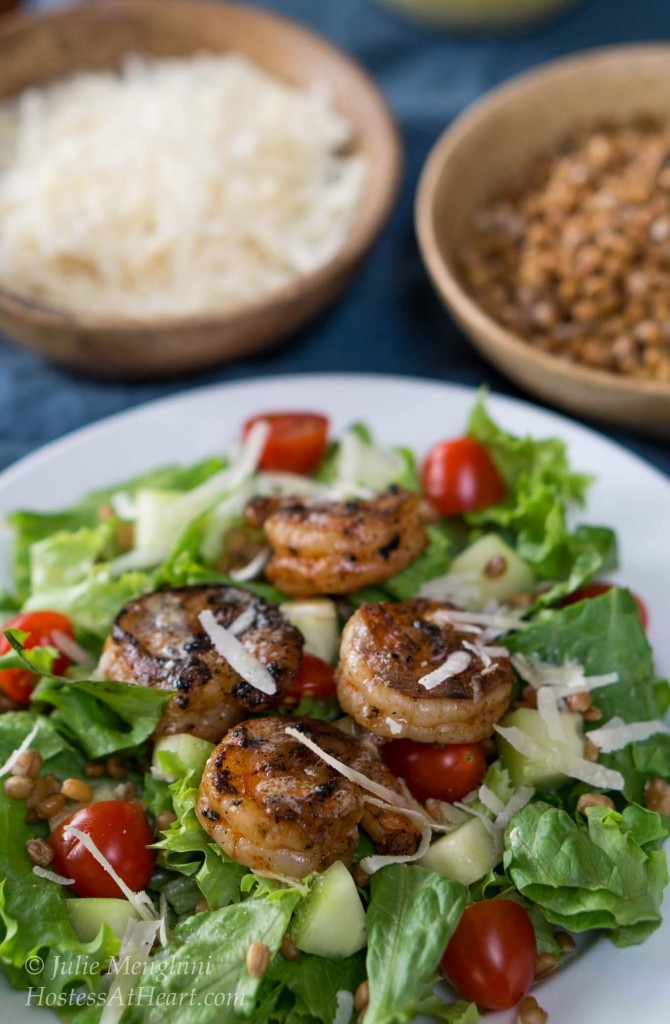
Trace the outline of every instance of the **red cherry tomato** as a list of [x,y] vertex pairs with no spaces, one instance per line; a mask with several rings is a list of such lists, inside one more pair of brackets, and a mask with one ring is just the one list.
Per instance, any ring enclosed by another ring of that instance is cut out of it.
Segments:
[[425,494],[442,515],[458,515],[468,511],[486,508],[501,501],[505,497],[506,487],[486,447],[472,438],[465,437],[442,442],[433,447],[424,460],[422,468],[422,484]]
[[321,461],[325,452],[330,421],[325,416],[315,413],[297,412],[260,414],[248,420],[243,426],[243,436],[246,437],[253,426],[260,421],[268,422],[270,431],[260,462],[260,468],[267,471],[281,471],[307,475],[312,474]]
[[385,760],[395,775],[404,779],[413,795],[423,803],[430,798],[451,802],[461,799],[479,785],[486,769],[486,761],[483,748],[479,743],[439,745],[425,744],[403,739],[387,742],[383,751]]
[[59,823],[52,831],[49,840],[54,853],[52,865],[55,872],[74,880],[72,887],[77,896],[123,898],[123,893],[111,876],[77,838],[64,831],[69,824],[90,837],[124,882],[135,892],[144,889],[150,880],[157,853],[147,848],[155,839],[141,809],[135,804],[121,800],[95,802],[77,811]]
[[[28,634],[25,643],[25,648],[32,649],[39,646],[57,646],[53,635],[59,632],[70,638],[74,636],[73,625],[67,617],[57,612],[49,611],[36,611],[16,615],[3,624],[2,629],[18,629]],[[20,703],[28,703],[36,682],[37,676],[26,669],[7,669],[0,672],[0,687],[11,699]],[[53,664],[52,673],[61,676],[70,664],[70,659],[62,654]],[[0,656],[10,651],[11,647],[4,633],[0,633]]]
[[[615,584],[601,583],[592,583],[575,591],[562,601],[563,606],[570,605],[588,599],[598,597],[608,592],[616,586]],[[646,606],[642,599],[635,593],[631,591],[631,594],[637,605],[642,626],[646,630],[649,623],[649,614]]]
[[290,705],[297,705],[302,697],[317,699],[324,699],[334,696],[336,692],[335,674],[333,668],[323,660],[309,653],[305,653],[298,673],[292,683],[285,702]]
[[529,989],[534,979],[536,963],[536,937],[529,915],[517,902],[504,899],[492,899],[473,904],[466,908],[443,956],[440,971],[463,997],[487,1009],[496,1010],[508,1009],[516,1005]]

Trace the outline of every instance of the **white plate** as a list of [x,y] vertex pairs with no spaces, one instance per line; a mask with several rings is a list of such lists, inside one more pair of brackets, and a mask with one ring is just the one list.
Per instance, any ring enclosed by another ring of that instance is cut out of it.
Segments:
[[[336,432],[354,420],[365,419],[383,442],[407,444],[422,452],[437,440],[461,434],[475,397],[473,389],[434,382],[378,376],[312,375],[280,377],[201,389],[118,415],[75,433],[37,452],[0,475],[0,515],[20,507],[57,508],[76,500],[85,491],[107,485],[169,461],[189,462],[227,448],[238,436],[240,424],[250,414],[277,409],[314,409],[330,414]],[[651,638],[656,650],[659,672],[670,673],[670,634],[666,622],[670,601],[669,531],[670,481],[633,455],[599,435],[553,413],[507,398],[491,396],[488,403],[492,414],[512,432],[565,438],[575,467],[599,475],[591,493],[585,520],[615,526],[621,541],[621,579],[644,596],[651,610]],[[538,995],[553,1024],[581,1024],[586,1021],[605,1021],[609,1024],[661,1024],[668,1019],[670,934],[670,913],[665,925],[641,946],[619,951],[607,941],[598,942],[564,972],[543,983]],[[37,1024],[45,1019],[45,1012],[25,1008],[25,995],[4,987],[0,1017],[18,1024]],[[0,551],[0,584],[6,583],[8,545],[5,539]],[[508,1024],[511,1014],[492,1014],[485,1019],[492,1024]]]

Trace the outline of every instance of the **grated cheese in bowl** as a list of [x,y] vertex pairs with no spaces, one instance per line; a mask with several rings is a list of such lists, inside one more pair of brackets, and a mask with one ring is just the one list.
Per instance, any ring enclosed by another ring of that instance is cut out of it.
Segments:
[[0,105],[0,284],[16,295],[82,314],[125,316],[137,320],[231,311],[274,292],[326,264],[343,246],[360,205],[366,173],[365,159],[347,152],[352,126],[333,109],[323,90],[301,91],[278,80],[239,55],[200,55],[188,59],[148,60],[128,55],[119,74],[111,71],[84,73],[26,92]]

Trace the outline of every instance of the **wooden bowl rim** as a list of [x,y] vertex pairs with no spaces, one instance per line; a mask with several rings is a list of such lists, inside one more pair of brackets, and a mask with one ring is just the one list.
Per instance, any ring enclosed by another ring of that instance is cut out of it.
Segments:
[[382,91],[361,63],[319,34],[295,20],[249,3],[239,3],[224,0],[95,0],[95,2],[40,11],[18,11],[6,16],[0,23],[0,49],[5,39],[18,32],[30,32],[35,26],[85,18],[95,21],[101,11],[113,14],[117,10],[140,8],[159,19],[165,6],[203,8],[220,11],[223,16],[230,9],[256,22],[274,25],[291,32],[307,46],[338,62],[360,89],[364,90],[377,109],[376,114],[384,139],[386,179],[382,188],[364,192],[362,206],[373,207],[373,215],[362,219],[359,212],[341,249],[324,265],[299,277],[261,299],[247,301],[229,312],[208,311],[198,314],[144,318],[77,313],[67,308],[22,298],[0,286],[0,310],[36,325],[74,328],[78,330],[125,334],[186,331],[224,325],[231,330],[249,320],[273,314],[322,287],[333,279],[345,275],[360,261],[379,235],[391,215],[400,187],[404,163],[404,151],[398,127]]
[[585,383],[620,394],[670,399],[670,383],[636,379],[572,363],[537,349],[500,324],[482,309],[461,284],[449,261],[443,254],[437,238],[434,216],[435,198],[444,166],[465,138],[482,122],[529,93],[540,84],[576,74],[597,63],[608,64],[625,57],[627,65],[636,57],[665,57],[670,64],[670,44],[643,43],[626,46],[601,47],[547,62],[538,69],[522,72],[491,90],[465,110],[440,135],[429,153],[420,176],[415,201],[415,227],[422,255],[430,275],[437,289],[456,313],[474,332],[488,339],[491,346],[532,363],[540,370],[569,382]]

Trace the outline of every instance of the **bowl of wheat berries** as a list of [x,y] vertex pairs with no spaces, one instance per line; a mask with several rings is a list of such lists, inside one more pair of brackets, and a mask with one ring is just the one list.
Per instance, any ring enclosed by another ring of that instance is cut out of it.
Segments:
[[670,46],[639,46],[601,50],[548,64],[497,89],[464,113],[438,140],[422,173],[416,204],[417,231],[422,254],[440,298],[474,344],[500,371],[543,399],[578,415],[630,426],[656,435],[670,436]]

